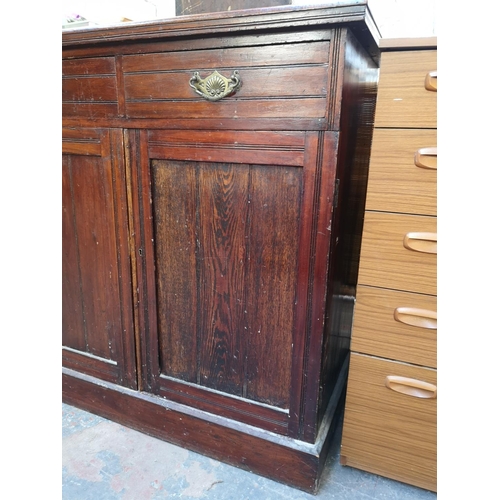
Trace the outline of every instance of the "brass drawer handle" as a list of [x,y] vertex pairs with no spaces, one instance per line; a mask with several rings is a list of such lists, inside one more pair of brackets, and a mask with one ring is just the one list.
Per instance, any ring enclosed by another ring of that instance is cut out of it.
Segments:
[[418,167],[422,168],[427,169],[437,170],[437,161],[436,163],[437,155],[437,147],[428,147],[426,148],[421,148],[416,151],[414,155],[414,164]]
[[399,307],[394,310],[394,319],[397,321],[407,325],[419,327],[427,329],[437,329],[437,313],[434,311],[408,307]]
[[405,235],[403,242],[404,247],[410,250],[425,253],[437,254],[437,233],[425,232],[410,232]]
[[415,379],[398,376],[386,376],[385,385],[388,389],[407,395],[419,398],[428,399],[437,399],[437,389],[436,385]]
[[195,90],[195,92],[207,100],[212,102],[217,101],[236,92],[241,86],[241,81],[238,70],[234,70],[230,78],[226,78],[216,71],[204,79],[201,78],[199,72],[195,72],[189,81],[190,86]]
[[430,91],[437,92],[437,71],[428,72],[425,78],[425,89]]

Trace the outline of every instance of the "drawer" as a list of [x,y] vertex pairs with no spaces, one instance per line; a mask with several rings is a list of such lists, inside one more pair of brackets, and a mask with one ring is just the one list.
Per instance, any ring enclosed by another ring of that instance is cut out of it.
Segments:
[[[328,83],[329,55],[330,41],[282,44],[266,46],[226,47],[237,42],[225,39],[219,42],[224,48],[128,55],[123,56],[123,73],[126,114],[132,118],[154,118],[184,119],[229,118],[233,120],[256,118],[323,118],[325,114]],[[215,102],[206,99],[189,84],[196,71],[205,82],[205,88],[215,91],[222,78],[229,79],[237,70],[241,82],[235,92]]]
[[62,61],[62,111],[64,117],[75,117],[85,115],[89,115],[95,118],[107,118],[117,116],[118,110],[117,83],[115,61],[113,57],[80,58]]
[[437,78],[429,78],[430,74],[437,71],[437,50],[417,50],[415,51],[383,52],[381,58],[380,75],[375,120],[375,127],[426,128],[436,128],[437,120],[437,91],[426,89],[426,79],[430,81],[431,86],[437,86]]
[[437,364],[437,298],[433,296],[365,286],[359,285],[357,291],[351,345],[351,350],[390,359],[436,368]]
[[437,131],[433,129],[375,129],[371,153],[366,206],[367,210],[429,215],[437,215]]
[[[437,399],[432,397],[433,392],[413,387],[428,383],[430,388],[436,385],[437,375],[436,370],[351,353],[341,449],[341,463],[423,488],[436,491],[437,454]],[[395,390],[386,387],[387,377],[393,377],[391,385]]]
[[436,243],[436,231],[437,221],[436,217],[374,212],[366,211],[363,230],[358,283],[368,285],[427,294],[436,295],[437,262]]

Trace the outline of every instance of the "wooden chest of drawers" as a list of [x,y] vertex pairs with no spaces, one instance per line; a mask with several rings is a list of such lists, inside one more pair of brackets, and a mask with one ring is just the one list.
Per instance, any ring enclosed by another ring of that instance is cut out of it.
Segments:
[[347,376],[348,352],[378,75],[378,33],[365,2],[336,2],[334,6],[271,8],[184,17],[164,21],[70,31],[63,34],[63,400],[139,430],[308,491],[315,491],[339,414]]
[[436,288],[437,230],[436,185],[437,154],[436,129],[436,99],[437,93],[436,38],[408,40],[381,40],[381,69],[371,156],[352,337],[350,362],[341,454],[342,463],[424,488],[436,491],[436,413],[437,381],[436,341],[437,329]]

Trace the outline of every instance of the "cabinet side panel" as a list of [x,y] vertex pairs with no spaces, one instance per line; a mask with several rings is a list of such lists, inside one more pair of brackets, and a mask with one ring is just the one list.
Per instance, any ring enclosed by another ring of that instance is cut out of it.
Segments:
[[158,301],[161,305],[158,316],[158,322],[160,345],[160,362],[164,373],[191,382],[197,382],[196,309],[197,296],[196,261],[196,237],[195,233],[196,217],[196,175],[195,168],[182,162],[160,162],[152,161],[152,180],[155,233],[157,284]]
[[352,315],[357,281],[370,153],[372,138],[379,69],[350,31],[346,30],[344,42],[345,46],[339,57],[343,67],[341,90],[342,107],[339,117],[340,136],[337,169],[337,190],[332,223],[332,241],[329,259],[328,286],[326,300],[325,329],[323,342],[320,404],[319,416],[320,420],[326,409],[338,374],[349,351],[352,323]]
[[251,168],[249,208],[251,206],[249,223],[250,229],[248,264],[248,291],[245,310],[248,327],[247,335],[249,344],[248,361],[248,398],[287,408],[289,398],[291,379],[291,362],[295,291],[298,259],[299,220],[301,211],[302,170],[291,167],[272,168],[260,166],[255,166]]

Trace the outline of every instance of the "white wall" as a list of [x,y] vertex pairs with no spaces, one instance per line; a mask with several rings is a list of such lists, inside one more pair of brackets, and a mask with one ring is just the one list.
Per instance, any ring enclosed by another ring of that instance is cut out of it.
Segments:
[[[437,36],[436,29],[436,8],[437,0],[368,0],[368,5],[375,21],[383,38],[424,37],[433,36]],[[292,5],[310,5],[336,3],[335,1],[328,2],[328,0],[292,0]]]
[[[437,0],[369,0],[368,4],[383,38],[436,36],[436,8]],[[62,0],[63,14],[63,19],[70,14],[77,14],[96,24],[103,25],[119,23],[123,17],[136,21],[144,21],[171,17],[175,17],[175,0]],[[292,0],[293,5],[310,5],[335,3],[339,0]]]

